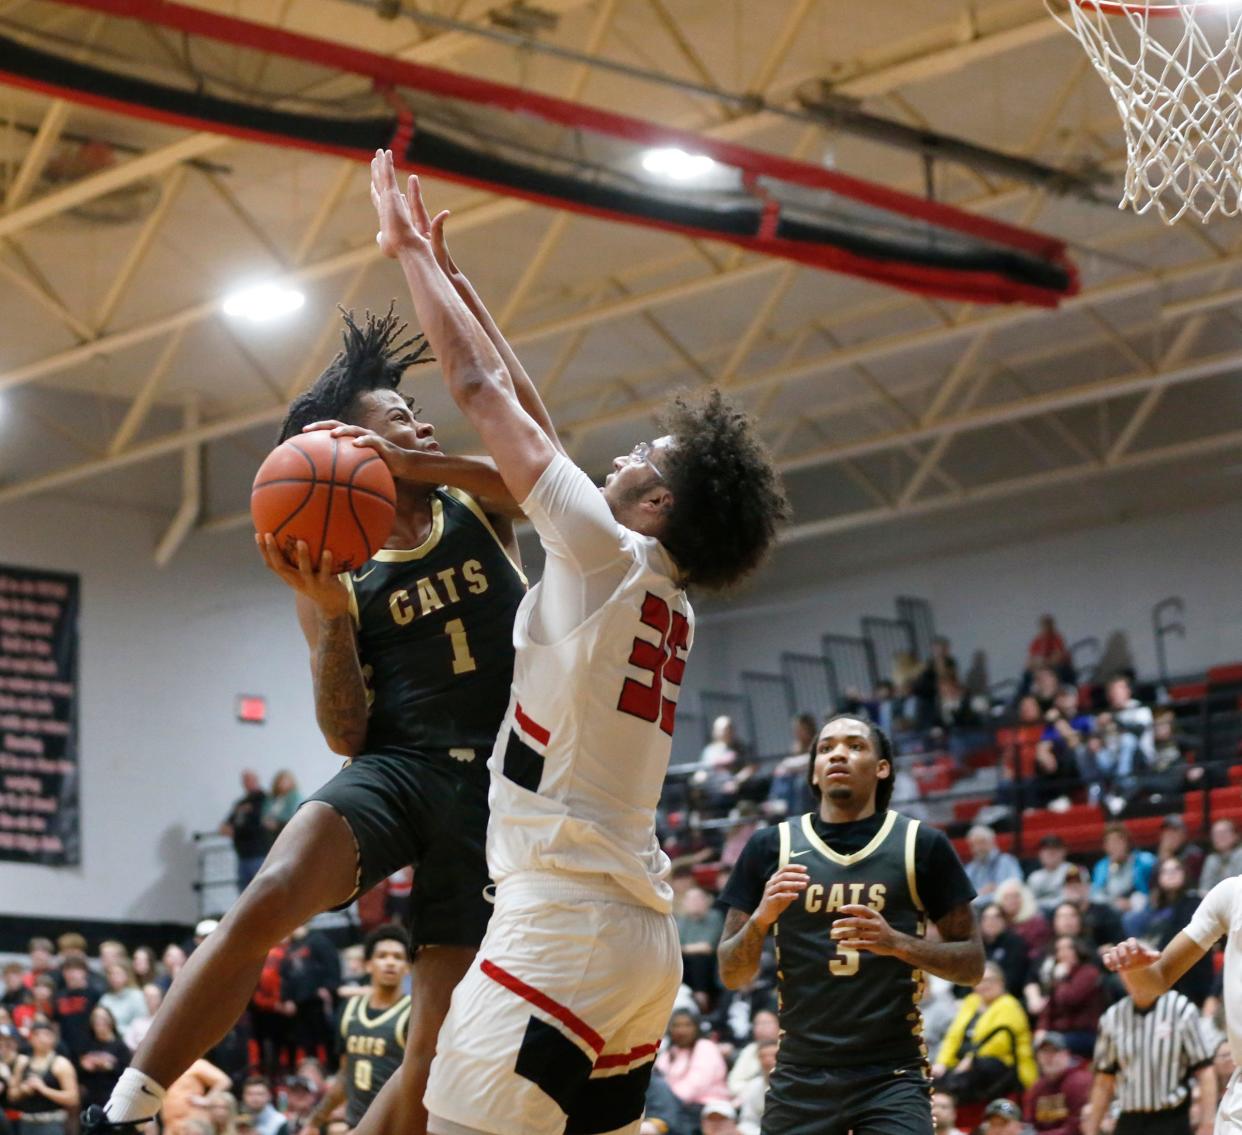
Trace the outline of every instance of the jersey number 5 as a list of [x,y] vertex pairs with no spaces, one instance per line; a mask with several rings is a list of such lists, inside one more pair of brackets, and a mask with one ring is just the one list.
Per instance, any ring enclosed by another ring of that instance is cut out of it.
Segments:
[[684,675],[686,650],[688,645],[689,623],[683,614],[671,610],[664,598],[648,593],[644,599],[640,618],[643,625],[655,630],[659,636],[658,645],[641,636],[634,639],[629,659],[630,664],[651,675],[650,684],[629,677],[624,682],[618,703],[618,710],[648,722],[657,722],[665,733],[673,735],[676,702],[664,696],[664,681],[679,687]]

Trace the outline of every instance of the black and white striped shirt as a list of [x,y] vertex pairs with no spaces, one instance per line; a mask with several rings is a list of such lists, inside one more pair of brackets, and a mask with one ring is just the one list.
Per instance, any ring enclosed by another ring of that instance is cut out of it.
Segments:
[[1147,1010],[1140,1010],[1129,996],[1113,1006],[1102,1017],[1094,1056],[1096,1071],[1116,1076],[1116,1097],[1122,1112],[1149,1112],[1173,1109],[1185,1103],[1189,1095],[1189,1080],[1193,1072],[1211,1063],[1212,1057],[1201,1034],[1198,1013],[1194,1005],[1182,994],[1171,991],[1163,995]]

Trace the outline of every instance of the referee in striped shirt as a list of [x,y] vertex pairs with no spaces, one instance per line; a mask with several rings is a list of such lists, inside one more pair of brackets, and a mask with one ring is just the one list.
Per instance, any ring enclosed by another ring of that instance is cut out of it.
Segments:
[[1200,1100],[1198,1135],[1212,1135],[1218,1094],[1211,1057],[1200,1031],[1198,1010],[1183,994],[1169,991],[1144,1007],[1129,996],[1111,1007],[1102,1017],[1095,1052],[1095,1077],[1089,1109],[1083,1114],[1082,1135],[1097,1135],[1115,1094],[1120,1108],[1114,1135],[1190,1135],[1190,1078],[1198,1080]]

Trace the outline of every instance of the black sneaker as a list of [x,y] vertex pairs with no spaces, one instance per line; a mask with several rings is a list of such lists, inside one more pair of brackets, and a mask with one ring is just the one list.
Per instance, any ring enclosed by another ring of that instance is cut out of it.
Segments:
[[91,1105],[80,1114],[80,1135],[133,1135],[157,1117],[151,1117],[145,1119],[122,1122],[113,1122],[99,1105]]

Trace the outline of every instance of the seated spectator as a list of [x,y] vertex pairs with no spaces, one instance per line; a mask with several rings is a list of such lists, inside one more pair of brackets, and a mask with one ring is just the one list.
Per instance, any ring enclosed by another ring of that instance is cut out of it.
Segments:
[[34,937],[28,941],[26,951],[29,963],[24,980],[27,988],[32,989],[37,978],[45,973],[56,978],[55,945],[50,939],[43,937]]
[[289,1128],[288,1119],[274,1107],[271,1088],[267,1080],[260,1076],[251,1076],[243,1083],[242,1102],[242,1109],[253,1118],[256,1135],[287,1135]]
[[1035,1131],[1047,1135],[1079,1135],[1082,1112],[1090,1097],[1093,1081],[1093,1074],[1090,1064],[1075,1057],[1069,1050],[1065,1038],[1058,1032],[1048,1031],[1041,1039],[1035,1051],[1040,1077],[1024,1096],[1023,1110],[1025,1118]]
[[1053,939],[1043,953],[1032,959],[1030,978],[1024,992],[1024,1002],[1029,1013],[1033,1019],[1038,1017],[1046,1005],[1053,981],[1053,975],[1056,964],[1055,942],[1063,937],[1091,941],[1079,908],[1072,903],[1066,902],[1059,905],[1053,913],[1052,924]]
[[155,1015],[163,1001],[163,992],[158,984],[149,983],[142,988],[144,1003],[144,1014],[132,1021],[122,1038],[131,1051],[135,1051],[148,1032]]
[[949,1090],[959,1101],[976,1102],[1033,1085],[1037,1076],[1027,1015],[1019,1002],[1005,991],[1003,971],[994,962],[987,962],[982,978],[971,994],[962,1001],[958,1014],[942,1044],[932,1073],[937,1089]]
[[1012,722],[997,731],[996,737],[1000,750],[1000,763],[1003,775],[1009,783],[1003,787],[1009,788],[1012,795],[1012,783],[1024,781],[1032,775],[1034,768],[1036,749],[1043,736],[1045,725],[1038,701],[1030,695],[1021,698],[1017,704]]
[[736,741],[734,723],[726,714],[714,719],[710,739],[701,751],[698,770],[693,773],[689,781],[692,802],[699,808],[717,808],[730,803],[737,793],[735,779],[742,767],[741,745]]
[[1026,982],[1029,965],[1027,946],[1023,939],[1010,928],[1004,913],[998,903],[989,903],[979,912],[979,928],[987,960],[996,964],[1004,974],[1006,991],[1017,997],[1021,996]]
[[157,982],[166,993],[173,981],[185,964],[187,957],[186,952],[177,943],[170,943],[162,953],[161,958],[163,973],[158,977]]
[[1225,1091],[1237,1067],[1234,1061],[1228,1040],[1224,1039],[1218,1042],[1215,1047],[1213,1064],[1218,1086],[1218,1099],[1223,1100]]
[[118,1033],[123,1034],[134,1021],[146,1013],[146,1003],[142,992],[137,986],[131,964],[127,961],[113,961],[104,969],[108,989],[98,1002],[110,1012],[115,1023]]
[[18,1112],[22,1131],[36,1130],[40,1135],[65,1135],[81,1103],[76,1072],[72,1063],[57,1051],[58,1031],[56,1025],[45,1017],[38,1017],[32,1023],[29,1035],[30,1053],[17,1056],[8,1091],[8,1104]]
[[1051,984],[1036,1023],[1040,1032],[1054,1031],[1062,1034],[1070,1052],[1089,1059],[1093,1052],[1099,1018],[1106,1006],[1100,971],[1095,963],[1095,955],[1090,945],[1081,939],[1058,937],[1054,944]]
[[1041,740],[1036,744],[1031,778],[1025,786],[1022,799],[1025,807],[1031,809],[1062,811],[1070,807],[1072,794],[1080,789],[1082,781],[1078,763],[1072,750],[1061,741]]
[[1079,695],[1077,687],[1071,684],[1062,684],[1057,691],[1052,705],[1044,714],[1046,725],[1042,739],[1063,742],[1071,747],[1091,732],[1092,718],[1090,714],[1082,712],[1079,707]]
[[682,899],[681,911],[676,918],[683,959],[683,979],[694,993],[706,999],[713,998],[719,990],[715,953],[723,928],[723,916],[720,910],[714,907],[710,896],[698,886],[688,889]]
[[269,838],[274,842],[275,838],[290,821],[303,800],[295,778],[292,772],[286,769],[278,771],[274,778],[270,792],[263,803],[261,813],[263,826],[269,834]]
[[1102,712],[1096,716],[1091,734],[1075,754],[1082,778],[1089,786],[1089,800],[1100,801],[1111,814],[1116,815],[1124,811],[1130,800],[1138,794],[1140,786],[1139,774],[1143,771],[1144,763],[1137,739],[1120,727],[1112,713]]
[[1116,674],[1109,680],[1107,688],[1107,700],[1111,714],[1117,726],[1126,734],[1135,738],[1142,763],[1148,766],[1154,759],[1154,716],[1151,708],[1143,705],[1134,697],[1129,677],[1123,674]]
[[[1201,900],[1200,893],[1189,885],[1185,866],[1176,858],[1167,858],[1159,864],[1148,908],[1142,915],[1142,924],[1137,933],[1154,948],[1162,951],[1189,923]],[[1211,991],[1214,974],[1212,954],[1208,951],[1174,985],[1174,989],[1188,998],[1201,1008]]]
[[215,1135],[237,1135],[236,1124],[238,1113],[238,1107],[236,1099],[230,1091],[213,1092],[207,1099],[207,1109]]
[[149,946],[139,946],[134,952],[131,961],[131,966],[136,982],[140,988],[157,980],[160,975],[160,967],[154,952]]
[[319,1102],[321,1094],[311,1079],[298,1075],[287,1077],[285,1082],[286,1094],[286,1102],[283,1109],[288,1122],[290,1135],[300,1131],[308,1122]]
[[1020,865],[1015,857],[998,849],[995,831],[984,825],[975,825],[968,833],[967,839],[971,852],[971,859],[964,865],[966,873],[977,893],[975,904],[979,908],[991,901],[991,896],[1000,883],[1012,878],[1021,880],[1022,876]]
[[1164,708],[1154,712],[1153,727],[1153,754],[1139,777],[1139,791],[1153,810],[1165,811],[1174,807],[1179,808],[1183,793],[1193,787],[1207,787],[1202,783],[1204,766],[1187,764],[1184,753],[1175,733],[1175,717],[1172,709]]
[[770,1038],[758,1043],[757,1058],[761,1074],[748,1081],[737,1095],[739,1103],[738,1128],[742,1135],[760,1135],[767,1092],[769,1088],[771,1075],[775,1067],[779,1044],[778,1039]]
[[1018,880],[1007,880],[996,889],[995,898],[1008,923],[1010,930],[1020,936],[1025,944],[1028,958],[1034,958],[1040,955],[1046,947],[1050,936],[1050,929],[1047,921],[1038,908],[1033,894],[1028,885]]
[[740,1050],[728,1075],[728,1087],[734,1097],[741,1097],[746,1087],[763,1076],[763,1071],[759,1056],[759,1048],[765,1042],[779,1040],[780,1032],[779,1017],[773,1010],[761,1009],[755,1012],[751,1022],[752,1040]]
[[16,1006],[12,1011],[13,1024],[24,1033],[28,1031],[34,1019],[38,1017],[45,1017],[51,1020],[55,1020],[56,977],[50,973],[42,973],[37,977],[31,990],[31,998],[28,1004]]
[[1231,819],[1218,819],[1211,825],[1210,836],[1212,851],[1206,856],[1199,878],[1199,890],[1205,895],[1221,881],[1234,875],[1242,874],[1242,850],[1235,822]]
[[114,1087],[131,1059],[131,1051],[118,1035],[115,1018],[101,1002],[90,1013],[91,1039],[77,1061],[81,1099],[83,1108],[93,1105],[103,1106],[108,1100]]
[[[1075,908],[1081,922],[1081,931],[1072,936],[1085,936],[1097,950],[1120,942],[1124,936],[1120,913],[1108,902],[1097,902],[1093,899],[1090,878],[1084,868],[1071,864],[1066,873],[1064,887],[1065,901],[1062,906],[1067,904]],[[1061,913],[1060,906],[1054,914],[1053,934],[1060,937],[1064,932],[1057,924],[1057,918]]]
[[1035,700],[1038,704],[1041,717],[1054,707],[1057,696],[1063,685],[1062,680],[1055,669],[1041,665],[1031,672],[1027,695]]
[[667,1045],[656,1059],[655,1066],[662,1074],[675,1095],[695,1113],[709,1100],[728,1098],[727,1067],[723,1054],[716,1043],[700,1034],[699,1019],[691,1011],[682,1010],[673,1012],[668,1026]]
[[739,1135],[740,1129],[737,1123],[738,1113],[732,1102],[727,1099],[714,1099],[705,1103],[700,1116],[700,1128],[702,1135]]
[[1039,618],[1039,631],[1028,647],[1026,669],[1029,675],[1042,668],[1050,669],[1064,681],[1071,683],[1075,681],[1074,670],[1070,653],[1064,638],[1056,626],[1054,615],[1044,614]]
[[1128,829],[1123,824],[1115,823],[1105,827],[1103,842],[1104,856],[1095,863],[1092,874],[1092,898],[1098,902],[1107,902],[1124,915],[1133,912],[1139,912],[1146,906],[1156,859],[1150,852],[1135,849]]
[[807,776],[810,754],[817,735],[816,720],[811,714],[801,713],[793,719],[790,755],[781,760],[774,770],[763,812],[774,819],[802,814],[814,809]]
[[952,1093],[942,1089],[938,1089],[933,1092],[931,1103],[934,1135],[966,1135],[957,1127],[957,1099]]
[[[880,680],[875,687],[873,695],[872,718],[878,726],[891,736],[904,727],[904,699],[897,692],[903,688],[903,683],[894,681]],[[897,673],[896,655],[893,674]],[[913,655],[907,655],[913,662]]]
[[61,987],[54,996],[55,1018],[60,1029],[61,1039],[70,1054],[76,1058],[91,1043],[90,1014],[100,996],[100,991],[93,987],[85,959],[75,952],[65,959],[61,967]]
[[1041,839],[1038,850],[1039,867],[1028,876],[1027,884],[1038,907],[1048,915],[1063,900],[1066,874],[1070,865],[1067,860],[1065,844],[1060,836],[1050,833]]
[[732,868],[736,862],[750,837],[762,824],[756,804],[748,799],[740,800],[729,816],[734,821],[728,831],[720,851],[719,862],[723,868]]
[[29,1004],[31,1000],[31,990],[25,981],[26,969],[20,962],[8,962],[3,967],[3,991],[0,995],[0,1006],[11,1014],[17,1007]]
[[1165,816],[1161,824],[1160,835],[1154,855],[1158,864],[1169,858],[1176,858],[1183,866],[1187,883],[1192,889],[1196,886],[1204,861],[1204,851],[1189,838],[1185,822],[1181,815],[1174,813]]
[[1023,1125],[1021,1108],[1011,1099],[1003,1097],[991,1100],[984,1109],[981,1126],[976,1129],[976,1135],[1028,1135],[1028,1129]]

